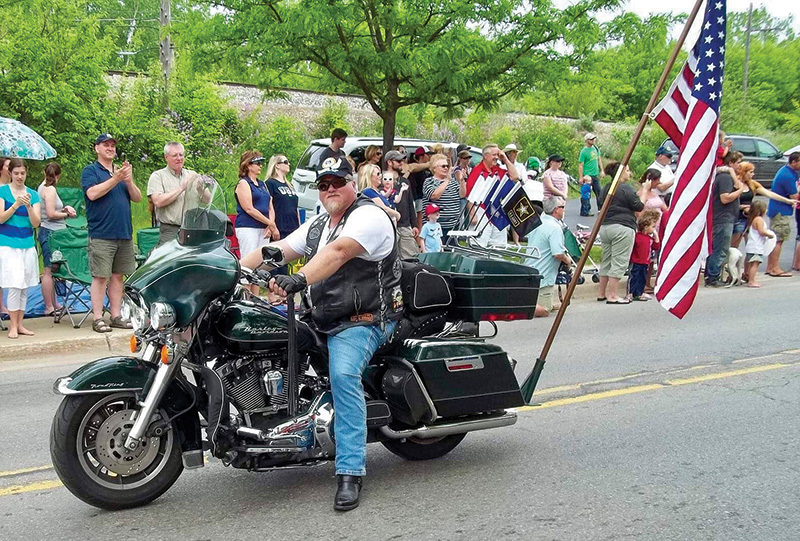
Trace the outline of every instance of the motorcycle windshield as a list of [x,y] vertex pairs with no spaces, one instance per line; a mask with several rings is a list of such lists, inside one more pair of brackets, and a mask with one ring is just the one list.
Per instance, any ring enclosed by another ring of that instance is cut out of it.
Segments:
[[202,175],[192,179],[185,193],[183,206],[181,230],[177,241],[182,245],[187,246],[195,246],[212,242],[224,242],[228,220],[223,190],[213,177]]

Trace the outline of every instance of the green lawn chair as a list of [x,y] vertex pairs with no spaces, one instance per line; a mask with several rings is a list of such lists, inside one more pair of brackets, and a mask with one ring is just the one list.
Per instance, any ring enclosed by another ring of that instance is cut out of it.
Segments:
[[71,206],[76,210],[77,217],[64,219],[67,226],[73,228],[85,228],[87,225],[87,220],[85,214],[86,207],[84,194],[81,188],[69,187],[58,187],[57,192],[62,201],[65,206]]
[[152,228],[147,228],[139,229],[136,234],[136,238],[138,250],[136,256],[137,264],[140,265],[145,262],[158,242],[160,230],[157,226]]
[[[91,314],[91,304],[86,302],[82,297],[89,291],[91,283],[91,275],[89,267],[88,244],[88,229],[67,228],[53,231],[49,237],[49,242],[52,253],[51,260],[51,268],[56,290],[64,292],[62,302],[63,310],[55,314],[54,322],[58,323],[65,314],[69,316],[70,321],[74,328],[79,328]],[[76,323],[79,313],[86,311],[85,315]]]

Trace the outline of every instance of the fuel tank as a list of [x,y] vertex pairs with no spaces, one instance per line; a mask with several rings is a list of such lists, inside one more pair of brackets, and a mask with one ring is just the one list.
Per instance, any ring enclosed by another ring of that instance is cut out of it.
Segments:
[[216,328],[217,332],[232,350],[242,352],[272,349],[281,346],[286,346],[288,340],[287,321],[285,316],[272,307],[256,301],[244,300],[237,300],[229,303],[224,307],[217,321]]

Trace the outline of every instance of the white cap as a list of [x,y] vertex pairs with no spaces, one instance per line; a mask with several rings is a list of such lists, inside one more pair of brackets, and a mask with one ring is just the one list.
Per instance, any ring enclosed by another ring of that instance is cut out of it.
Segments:
[[596,139],[596,135],[594,133],[590,132],[588,132],[587,134],[586,132],[584,139],[587,140]]
[[518,147],[513,143],[510,143],[503,148],[503,152],[519,151]]

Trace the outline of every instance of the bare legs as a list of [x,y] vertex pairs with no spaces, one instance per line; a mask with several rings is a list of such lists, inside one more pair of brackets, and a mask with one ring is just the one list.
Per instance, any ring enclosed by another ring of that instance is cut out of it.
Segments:
[[57,301],[51,269],[48,267],[44,267],[41,279],[41,284],[43,300],[45,304],[45,314],[49,314],[61,308]]
[[27,298],[27,292],[25,289],[13,288],[8,288],[8,310],[10,322],[8,336],[12,339],[16,339],[20,335],[31,336],[35,334],[24,327],[22,323],[24,315]]
[[756,277],[760,263],[756,261],[752,261],[747,263],[747,277],[748,275],[747,286],[750,287],[755,288],[759,288],[762,286],[756,281]]
[[598,298],[613,302],[619,300],[618,289],[620,278],[616,278],[607,276],[600,276],[598,291]]
[[783,241],[777,241],[776,245],[773,250],[769,255],[767,260],[767,264],[766,273],[770,275],[781,275],[784,271],[780,267],[780,258]]
[[123,276],[120,274],[112,274],[110,278],[92,277],[92,281],[90,290],[93,316],[95,320],[101,319],[104,311],[104,302],[107,287],[112,319],[121,315],[121,307],[123,287]]

